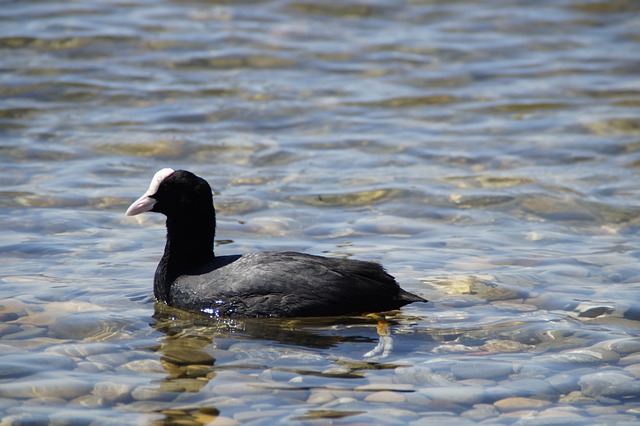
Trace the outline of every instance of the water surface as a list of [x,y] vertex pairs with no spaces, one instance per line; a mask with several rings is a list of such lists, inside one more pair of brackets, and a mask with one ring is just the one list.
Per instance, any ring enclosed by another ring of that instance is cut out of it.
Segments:
[[[640,135],[639,8],[635,1],[292,1],[138,1],[5,2],[0,10],[0,253],[0,411],[3,424],[401,424],[636,424],[640,419],[640,286],[638,260]],[[432,300],[380,317],[267,320],[213,320],[153,304],[151,279],[165,241],[161,216],[124,217],[124,209],[146,189],[153,172],[163,167],[186,168],[206,178],[214,188],[218,220],[217,252],[223,255],[275,248],[379,261],[409,290]]]

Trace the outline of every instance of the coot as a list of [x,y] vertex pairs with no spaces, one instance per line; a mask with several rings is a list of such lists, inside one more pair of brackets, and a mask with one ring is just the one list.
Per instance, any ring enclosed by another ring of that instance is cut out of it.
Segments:
[[380,312],[399,308],[413,302],[428,302],[423,298],[401,289],[393,277],[386,272],[381,265],[372,262],[324,257],[294,252],[265,252],[228,256],[215,256],[213,250],[216,222],[211,189],[207,181],[186,170],[162,169],[155,174],[146,193],[128,208],[126,215],[131,216],[150,211],[165,214],[167,232],[165,250],[154,275],[154,293],[157,300],[168,305],[188,310],[201,311],[213,316],[261,317],[331,316]]

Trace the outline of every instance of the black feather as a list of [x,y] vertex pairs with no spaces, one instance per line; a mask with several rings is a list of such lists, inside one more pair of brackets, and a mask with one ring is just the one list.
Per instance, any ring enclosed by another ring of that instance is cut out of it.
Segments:
[[172,306],[190,310],[207,312],[212,315],[250,317],[275,316],[282,317],[305,316],[329,316],[388,311],[413,302],[427,302],[423,298],[401,289],[393,277],[379,264],[372,262],[324,257],[292,252],[264,252],[242,255],[215,257],[213,251],[216,221],[210,186],[205,180],[187,171],[179,170],[164,179],[151,197],[156,200],[152,210],[166,215],[167,237],[164,254],[157,268],[154,280],[154,293],[157,299]]

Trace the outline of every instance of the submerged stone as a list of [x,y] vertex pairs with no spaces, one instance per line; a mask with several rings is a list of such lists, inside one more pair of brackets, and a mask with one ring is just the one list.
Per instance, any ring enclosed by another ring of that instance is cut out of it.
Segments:
[[594,348],[601,348],[607,350],[613,351],[619,354],[625,354],[640,353],[640,338],[634,337],[630,338],[626,338],[606,340],[593,345]]
[[86,394],[90,393],[93,387],[91,384],[80,380],[71,378],[57,379],[46,379],[34,377],[28,380],[15,381],[10,383],[3,384],[0,388],[0,396],[23,399],[38,397],[52,397],[61,398],[65,400],[70,400]]
[[459,380],[468,379],[487,379],[498,380],[507,376],[513,373],[513,365],[510,363],[482,361],[464,361],[452,366],[451,371]]
[[457,404],[470,405],[480,403],[485,400],[486,392],[484,387],[480,386],[450,386],[425,388],[418,391],[421,394],[426,396],[433,401],[445,401]]
[[579,374],[573,373],[560,373],[547,378],[546,381],[557,391],[562,394],[567,394],[571,392],[579,389]]
[[110,403],[124,402],[130,399],[131,393],[135,386],[129,384],[106,381],[95,383],[92,393],[97,396],[104,399]]
[[444,277],[435,277],[423,278],[422,281],[440,288],[449,295],[454,295],[465,294],[474,295],[486,301],[493,301],[515,299],[524,299],[527,295],[527,291],[521,288],[510,286],[502,282],[492,275],[456,275]]
[[364,400],[368,402],[383,403],[403,403],[406,401],[406,397],[402,393],[391,391],[378,391],[366,396]]
[[552,403],[548,401],[539,399],[520,397],[511,397],[494,402],[494,406],[502,411],[511,411],[527,409],[538,409],[552,405]]
[[580,386],[583,394],[587,396],[596,397],[602,395],[608,396],[607,392],[616,387],[626,382],[635,381],[633,378],[620,372],[612,371],[605,371],[582,376],[579,381]]
[[445,386],[450,384],[455,381],[455,377],[452,373],[444,371],[434,373],[429,367],[398,367],[396,370],[396,378],[402,383],[412,384],[418,386]]

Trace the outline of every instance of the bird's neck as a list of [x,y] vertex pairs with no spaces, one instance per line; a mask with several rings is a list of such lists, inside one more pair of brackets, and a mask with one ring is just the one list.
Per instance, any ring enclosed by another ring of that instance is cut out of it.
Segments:
[[171,285],[179,276],[190,272],[214,258],[213,248],[215,233],[215,213],[212,211],[207,214],[196,216],[183,217],[179,220],[168,217],[166,222],[167,228],[167,235],[164,253],[156,271],[154,282],[154,293],[157,300],[170,304]]

